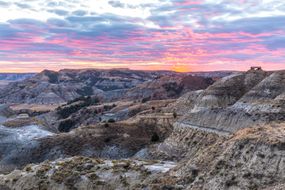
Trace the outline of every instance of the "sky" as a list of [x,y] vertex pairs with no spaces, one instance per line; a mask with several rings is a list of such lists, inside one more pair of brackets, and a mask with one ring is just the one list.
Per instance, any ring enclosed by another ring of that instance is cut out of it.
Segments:
[[151,70],[200,71],[225,70],[246,70],[251,66],[261,66],[265,69],[270,70],[285,69],[285,0],[279,0],[56,0],[0,0],[0,72],[38,72],[44,69],[58,70],[65,68],[77,69],[82,68],[123,68]]

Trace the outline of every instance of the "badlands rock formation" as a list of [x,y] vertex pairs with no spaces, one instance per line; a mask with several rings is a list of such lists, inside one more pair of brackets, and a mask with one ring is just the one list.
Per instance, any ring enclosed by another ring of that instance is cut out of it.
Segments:
[[25,79],[33,77],[36,74],[30,73],[0,73],[0,89],[3,89],[4,88],[9,84],[13,82],[18,81],[25,80]]
[[[38,104],[61,104],[82,96],[95,96],[107,101],[123,100],[123,98],[132,99],[141,99],[145,98],[152,99],[159,99],[173,97],[177,97],[183,92],[195,89],[203,89],[212,84],[212,80],[208,78],[187,76],[186,74],[177,73],[168,71],[135,71],[126,69],[98,70],[87,69],[85,70],[62,70],[58,72],[50,71],[46,70],[31,78],[8,85],[4,90],[0,91],[0,103],[15,103]],[[172,81],[168,81],[171,77]],[[160,77],[167,76],[164,78]],[[137,85],[144,84],[141,86]]]
[[206,146],[198,152],[194,151],[186,156],[186,158],[179,162],[177,166],[172,162],[127,160],[114,161],[76,157],[50,162],[45,162],[39,165],[30,165],[21,170],[17,170],[7,175],[0,175],[0,184],[2,188],[20,190],[25,188],[62,189],[112,189],[173,189],[177,190],[188,189],[205,189],[214,190],[218,189],[225,190],[232,189],[236,190],[249,189],[271,189],[276,188],[282,189],[285,178],[285,151],[284,147],[285,141],[285,132],[284,124],[276,124],[274,125],[243,129],[237,132],[226,140],[221,139]]
[[179,120],[174,125],[173,133],[162,143],[155,147],[151,147],[147,152],[151,158],[165,158],[173,160],[184,158],[188,154],[192,154],[205,149],[205,147],[218,141],[226,139],[228,136],[242,128],[253,127],[257,125],[262,125],[269,124],[273,122],[285,122],[285,101],[284,97],[285,89],[285,71],[272,72],[256,71],[249,71],[244,73],[238,73],[224,78],[218,81],[203,91],[195,91],[187,93],[176,101],[165,108],[164,112],[177,112]]
[[172,129],[171,124],[167,123],[166,124],[159,121],[152,123],[145,123],[139,120],[127,120],[122,122],[110,123],[105,123],[77,128],[68,133],[55,135],[47,138],[42,138],[38,140],[39,146],[35,148],[30,152],[36,162],[43,161],[47,159],[51,160],[59,158],[79,155],[104,158],[116,159],[132,157],[134,155],[140,150],[152,144],[162,142],[167,137],[168,137]]
[[[95,126],[80,127],[70,132],[40,139],[41,145],[33,154],[40,161],[46,159],[57,159],[61,154],[63,157],[72,156],[71,158],[29,166],[24,169],[15,171],[7,175],[0,175],[0,184],[3,188],[21,190],[25,187],[30,188],[37,188],[42,187],[48,189],[55,187],[59,189],[144,189],[149,190],[167,189],[180,190],[184,189],[195,190],[240,190],[263,189],[283,189],[285,182],[285,83],[285,71],[269,72],[259,70],[239,73],[223,78],[204,90],[194,91],[187,93],[175,102],[169,102],[168,106],[161,106],[158,110],[152,109],[143,111],[130,120],[112,123],[102,123]],[[116,158],[128,158],[128,161],[124,160],[115,161],[75,157],[77,155],[103,157],[111,159]],[[157,120],[168,114],[172,114],[174,123],[172,128],[172,121],[165,129],[165,122]],[[151,171],[144,172],[148,166],[157,171],[154,175]],[[138,122],[143,118],[149,121],[160,121],[156,123]],[[150,160],[165,160],[156,163]],[[148,159],[148,161],[138,161],[142,159]],[[134,164],[139,162],[139,168]],[[165,161],[174,161],[177,165],[170,162]],[[129,154],[120,154],[125,151]],[[114,109],[122,110],[114,106]],[[114,147],[108,150],[108,146]]]
[[208,88],[200,94],[190,107],[193,107],[181,118],[180,123],[196,126],[203,126],[203,127],[226,131],[230,133],[237,131],[239,129],[252,126],[256,124],[265,124],[274,121],[285,121],[285,100],[284,96],[285,90],[285,71],[280,71],[271,73],[262,71],[247,71],[249,72],[232,75],[224,78]]
[[214,82],[211,78],[207,78],[197,77],[189,75],[190,76],[164,76],[156,80],[143,83],[127,91],[126,96],[129,99],[138,99],[143,98],[148,99],[146,98],[153,99],[158,99],[177,98],[183,94],[190,91],[204,89],[206,88]]
[[148,181],[150,188],[154,188],[164,186],[174,189],[178,185],[184,189],[207,189],[211,190],[220,189],[232,189],[236,190],[245,189],[272,189],[275,187],[282,186],[285,180],[285,151],[284,147],[285,139],[285,128],[284,124],[275,124],[268,126],[263,126],[252,128],[243,129],[234,134],[227,140],[220,140],[204,148],[198,154],[190,155],[175,168],[166,174],[162,175],[157,179],[150,182]]
[[104,91],[129,88],[134,86],[144,81],[156,78],[155,73],[147,72],[135,72],[127,70],[105,70],[107,71],[99,70],[62,70],[58,72],[46,70],[29,79],[11,84],[4,90],[0,94],[1,101],[5,103],[27,103],[50,104],[57,104],[72,100],[80,96],[91,95],[102,95]]
[[[172,170],[158,180],[153,180],[150,188],[158,189],[162,186],[166,186],[171,189],[181,185],[183,189],[259,189],[264,188],[269,189],[273,187],[280,188],[284,182],[284,161],[285,157],[284,153],[285,131],[284,119],[285,114],[284,109],[285,75],[284,71],[272,72],[252,71],[227,77],[217,82],[205,90],[189,93],[178,99],[176,103],[170,104],[165,111],[175,110],[182,115],[178,121],[174,124],[174,129],[171,135],[162,143],[150,148],[145,151],[150,158],[155,158],[176,160],[180,160],[180,166]],[[183,111],[179,111],[175,106],[181,106]]]
[[63,159],[52,162],[45,162],[39,165],[29,165],[22,171],[15,171],[8,175],[0,177],[1,190],[8,189],[18,190],[27,189],[39,189],[60,190],[58,189],[66,190],[75,189],[79,190],[104,189],[115,189],[119,190],[132,189],[143,189],[141,182],[149,178],[155,178],[158,174],[167,172],[167,171],[175,166],[175,164],[171,162],[151,161],[121,160],[116,161],[108,160],[94,159],[82,157],[72,157],[74,158]]

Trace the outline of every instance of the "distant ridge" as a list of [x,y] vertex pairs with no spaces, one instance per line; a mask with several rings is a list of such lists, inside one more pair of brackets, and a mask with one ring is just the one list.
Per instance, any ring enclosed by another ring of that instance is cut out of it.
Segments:
[[16,81],[23,80],[29,78],[30,78],[36,75],[36,73],[0,73],[0,82],[1,80],[10,81]]

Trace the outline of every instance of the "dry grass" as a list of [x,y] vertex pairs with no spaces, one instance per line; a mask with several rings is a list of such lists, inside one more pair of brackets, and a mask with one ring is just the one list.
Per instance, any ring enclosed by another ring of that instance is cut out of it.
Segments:
[[271,144],[276,144],[280,143],[285,142],[285,123],[275,123],[277,124],[273,124],[248,128],[243,129],[237,132],[231,140],[233,141],[247,139],[260,142]]

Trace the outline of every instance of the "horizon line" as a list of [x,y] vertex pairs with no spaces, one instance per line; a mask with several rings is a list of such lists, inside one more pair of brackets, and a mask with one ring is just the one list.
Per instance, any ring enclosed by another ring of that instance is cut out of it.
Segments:
[[[22,71],[24,72],[12,70],[3,71],[0,71],[0,74],[35,74],[40,73],[46,70],[50,71],[59,72],[65,70],[106,70],[123,70],[138,71],[153,72],[157,71],[164,72],[185,73],[194,73],[213,72],[245,72],[249,70],[251,66],[249,66],[248,69],[240,70],[231,70],[227,69],[223,70],[219,69],[220,70],[211,70],[185,71],[177,71],[169,69],[141,69],[123,68],[87,68],[72,68],[54,69],[48,69],[48,68],[40,70],[41,71],[32,71],[28,72]],[[274,71],[280,71],[285,70],[285,69],[277,69],[275,70],[262,70],[265,71],[269,71],[267,72]]]
[[139,69],[121,68],[104,68],[106,69],[100,68],[65,68],[63,69],[54,70],[52,69],[43,69],[40,71],[25,72],[9,71],[3,71],[5,72],[0,71],[0,74],[36,74],[40,73],[44,71],[50,71],[59,72],[65,70],[74,70],[78,71],[83,70],[103,70],[101,71],[107,70],[105,71],[112,70],[125,70],[136,71],[155,72],[164,72],[183,73],[193,73],[218,72],[245,72],[248,70],[213,70],[189,71],[179,71],[163,69]]

